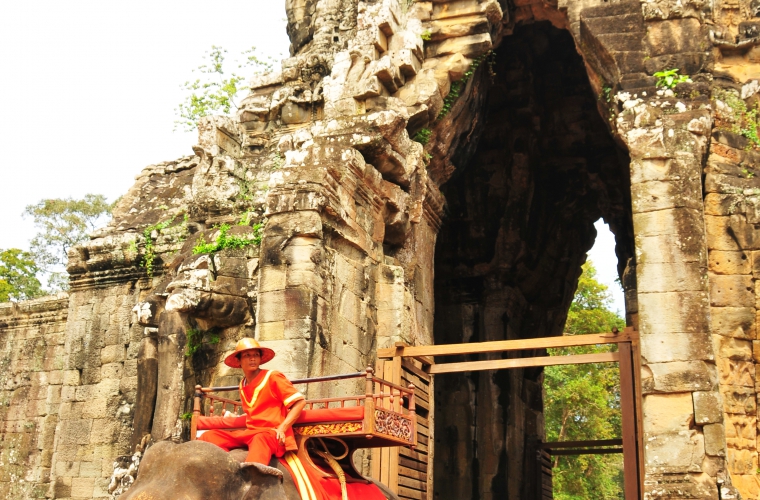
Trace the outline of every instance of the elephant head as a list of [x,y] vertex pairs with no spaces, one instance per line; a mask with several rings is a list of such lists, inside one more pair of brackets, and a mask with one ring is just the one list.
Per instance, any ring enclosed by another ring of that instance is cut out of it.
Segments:
[[[280,464],[278,459],[273,458],[268,467],[242,462],[246,456],[245,450],[234,450],[228,453],[213,444],[201,441],[192,441],[181,444],[163,441],[149,448],[140,464],[137,478],[127,492],[120,496],[118,500],[172,500],[178,498],[189,500],[205,500],[211,498],[221,500],[301,500],[300,495],[288,470]],[[397,500],[397,496],[381,483],[373,482],[387,500]],[[277,468],[282,474],[269,470]]]
[[211,498],[222,500],[301,500],[292,479],[284,480],[282,476],[262,472],[258,467],[235,460],[234,455],[226,452],[212,444],[200,441],[193,441],[177,445],[167,441],[162,441],[149,448],[140,464],[138,477],[128,491],[118,498],[121,500],[172,500],[178,498],[189,500],[205,500]]

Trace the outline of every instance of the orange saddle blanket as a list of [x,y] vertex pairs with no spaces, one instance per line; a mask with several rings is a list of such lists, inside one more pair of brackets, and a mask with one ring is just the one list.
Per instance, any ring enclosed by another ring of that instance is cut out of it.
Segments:
[[[339,479],[321,477],[311,465],[305,464],[292,452],[288,452],[279,460],[290,472],[301,496],[302,500],[341,500],[342,495]],[[378,487],[372,483],[348,482],[346,487],[349,500],[386,500],[386,498]]]

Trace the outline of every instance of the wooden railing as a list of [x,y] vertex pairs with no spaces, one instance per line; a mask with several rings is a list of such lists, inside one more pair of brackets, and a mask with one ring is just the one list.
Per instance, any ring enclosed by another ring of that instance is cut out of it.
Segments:
[[[305,409],[310,410],[364,406],[367,437],[374,431],[374,413],[376,409],[386,410],[408,416],[414,426],[416,422],[416,408],[414,386],[410,384],[408,389],[375,376],[373,368],[369,367],[363,372],[291,380],[292,385],[330,382],[341,380],[365,378],[365,393],[361,395],[307,399]],[[218,392],[239,391],[239,386],[203,387],[197,384],[195,394],[191,424],[191,440],[195,440],[198,419],[202,414],[203,399],[209,402],[208,416],[214,416],[218,405],[219,413],[221,417],[228,411],[235,415],[243,415],[242,402],[217,395]]]

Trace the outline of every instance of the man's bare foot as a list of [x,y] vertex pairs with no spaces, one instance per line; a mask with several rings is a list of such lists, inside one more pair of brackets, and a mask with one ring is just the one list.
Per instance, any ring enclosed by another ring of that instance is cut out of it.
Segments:
[[240,465],[241,468],[250,467],[254,467],[260,472],[264,474],[271,475],[278,477],[281,479],[283,478],[283,473],[278,469],[270,466],[255,462],[242,462]]

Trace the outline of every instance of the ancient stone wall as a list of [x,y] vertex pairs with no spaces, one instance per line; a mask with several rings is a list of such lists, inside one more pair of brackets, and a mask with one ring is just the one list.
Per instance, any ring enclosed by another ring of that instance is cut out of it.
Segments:
[[[112,222],[69,253],[70,297],[0,308],[4,351],[3,461],[13,464],[0,478],[7,495],[49,495],[55,498],[105,498],[113,459],[132,451],[143,437],[183,439],[192,386],[236,384],[240,374],[220,362],[240,337],[253,335],[278,350],[271,366],[293,377],[357,371],[375,363],[375,349],[396,343],[425,344],[559,335],[599,216],[615,231],[628,322],[641,332],[646,498],[739,498],[757,498],[756,314],[758,154],[747,120],[758,100],[758,2],[636,1],[529,1],[287,0],[291,56],[273,73],[256,77],[236,116],[203,118],[193,156],[146,167],[115,210]],[[543,437],[540,369],[452,377],[436,385],[438,403],[458,410],[436,413],[436,492],[457,492],[457,498],[532,498],[526,442]],[[654,72],[675,68],[692,78],[670,90],[655,87]],[[309,394],[330,395],[358,390],[351,384],[333,384]],[[25,463],[16,451],[34,449]]]
[[67,370],[64,363],[68,304],[68,297],[63,294],[17,304],[8,303],[0,305],[0,498],[44,498],[48,492],[54,462],[55,436],[60,420],[59,410],[63,386],[79,376],[78,372]]
[[[710,299],[711,325],[715,347],[725,421],[712,438],[717,442],[726,437],[728,467],[734,482],[747,498],[757,498],[760,494],[760,486],[757,480],[758,456],[756,363],[758,359],[756,282],[759,262],[757,235],[757,205],[758,183],[754,178],[753,166],[760,165],[760,154],[748,149],[747,139],[725,129],[726,122],[735,117],[735,113],[727,105],[718,116],[718,124],[725,126],[713,135],[705,171],[705,213]],[[720,102],[731,102],[731,95],[740,96],[742,91],[738,86],[728,85],[717,92]]]

